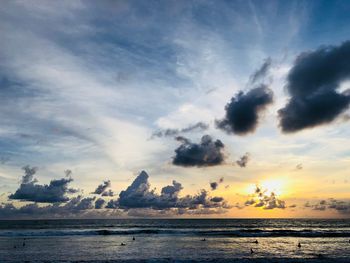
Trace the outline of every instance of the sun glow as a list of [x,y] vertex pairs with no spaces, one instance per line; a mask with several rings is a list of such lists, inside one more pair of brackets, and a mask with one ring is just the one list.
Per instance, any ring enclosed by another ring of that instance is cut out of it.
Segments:
[[269,195],[273,192],[274,194],[279,196],[282,195],[286,195],[288,192],[288,183],[286,179],[278,179],[272,178],[274,179],[266,179],[256,183],[257,184],[249,184],[246,189],[247,194],[251,194],[255,193],[257,188],[258,188],[263,192],[268,195]]
[[259,184],[264,192],[265,190],[267,194],[275,193],[276,195],[280,195],[285,194],[287,190],[286,187],[287,183],[286,180],[280,179],[268,179],[263,181]]

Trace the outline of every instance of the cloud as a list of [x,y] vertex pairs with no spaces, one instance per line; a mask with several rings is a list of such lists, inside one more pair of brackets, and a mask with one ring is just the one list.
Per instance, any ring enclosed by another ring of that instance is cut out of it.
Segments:
[[266,210],[269,210],[277,208],[280,209],[285,209],[286,205],[285,201],[279,199],[276,194],[272,192],[268,194],[266,190],[262,190],[261,188],[257,186],[253,195],[253,197],[245,202],[245,206],[249,206],[260,207]]
[[110,180],[107,180],[102,183],[103,184],[98,185],[94,192],[91,193],[94,194],[102,194],[102,196],[111,196],[109,195],[111,193],[112,195],[110,195],[113,196],[113,193],[111,190],[108,192],[105,190],[111,186],[111,184]]
[[182,185],[174,180],[172,181],[173,185],[166,186],[162,188],[161,193],[162,196],[165,196],[171,198],[176,198],[181,190],[183,189]]
[[330,199],[326,204],[328,205],[328,209],[333,209],[340,213],[345,214],[349,214],[350,212],[350,202],[348,201],[339,200],[335,199]]
[[291,133],[325,124],[330,123],[343,113],[349,107],[350,101],[350,91],[348,90],[342,92],[338,91],[341,83],[350,78],[350,41],[347,41],[338,46],[325,46],[313,51],[301,53],[297,58],[288,74],[287,81],[287,89],[291,97],[288,103],[283,108],[278,111],[280,122],[280,126],[284,133]]
[[[148,181],[149,175],[143,170],[127,189],[120,192],[119,199],[110,199],[108,202],[102,198],[77,196],[69,199],[61,193],[59,197],[52,194],[51,191],[56,192],[51,189],[52,181],[49,185],[34,185],[34,179],[30,181],[26,180],[26,185],[33,185],[30,189],[31,196],[26,195],[21,200],[32,201],[33,203],[25,205],[21,207],[15,207],[12,203],[0,204],[0,217],[4,218],[9,217],[52,217],[78,217],[87,215],[108,215],[112,212],[108,210],[126,213],[126,215],[134,215],[139,214],[143,211],[147,211],[155,215],[181,215],[186,213],[191,214],[208,214],[223,213],[232,207],[220,196],[211,197],[206,190],[200,190],[197,194],[180,197],[180,193],[183,188],[180,182],[173,180],[171,185],[164,186],[161,190],[159,195],[154,189],[152,189]],[[19,190],[24,191],[23,182],[20,187],[14,195],[18,195]],[[40,202],[51,202],[46,206],[39,205]],[[36,188],[37,194],[33,194],[32,188]],[[69,188],[66,188],[66,194]],[[50,191],[51,195],[47,196]],[[220,179],[221,183],[224,180]]]
[[208,129],[209,127],[209,125],[202,122],[200,122],[193,124],[188,126],[188,127],[180,129],[169,129],[159,130],[155,132],[152,134],[151,139],[156,138],[154,137],[159,137],[159,138],[163,137],[176,136],[182,133],[188,133],[194,131],[204,131]]
[[211,182],[210,184],[211,190],[216,190],[218,186],[218,183],[216,182]]
[[234,97],[231,100],[225,107],[226,113],[225,117],[221,120],[216,120],[216,127],[225,131],[230,134],[233,133],[239,135],[244,135],[248,133],[254,132],[257,126],[259,118],[259,114],[270,104],[273,102],[273,94],[272,90],[268,88],[265,84],[262,84],[258,87],[252,89],[246,93],[244,93],[241,91]]
[[242,168],[246,167],[248,162],[250,159],[250,155],[251,154],[247,153],[241,157],[240,158],[240,159],[236,161],[236,164]]
[[108,191],[104,191],[102,194],[102,196],[107,196],[111,197],[114,196],[114,192],[110,189]]
[[[25,175],[22,177],[22,181],[19,188],[17,189],[15,193],[10,195],[9,198],[18,200],[27,201],[31,201],[45,203],[65,202],[69,200],[66,194],[74,193],[77,191],[74,189],[68,188],[69,183],[73,181],[72,177],[68,177],[56,180],[51,180],[48,185],[44,184],[44,185],[37,184],[37,180],[33,178],[33,176],[37,170],[35,167],[31,168],[28,166],[26,166],[22,169],[25,171]],[[66,170],[66,175],[70,176],[71,172],[70,170]]]
[[119,197],[119,206],[127,208],[139,208],[148,207],[156,198],[154,190],[150,190],[150,185],[148,181],[148,174],[143,170],[139,175],[133,182],[126,190],[120,192]]
[[[21,168],[23,169],[25,173],[22,178],[22,184],[26,184],[32,182],[33,180],[33,177],[36,172],[37,172],[38,168],[36,167],[32,167],[32,168],[28,165]],[[35,183],[36,181],[36,180],[34,181]]]
[[224,199],[221,197],[214,197],[209,200],[216,203],[218,202],[222,202]]
[[272,192],[270,195],[271,196],[265,196],[261,203],[264,204],[261,206],[265,209],[276,209],[274,208],[284,209],[286,208],[285,203],[285,201],[278,199],[275,193]]
[[253,84],[254,84],[259,81],[264,79],[267,76],[272,64],[272,62],[271,58],[267,58],[259,69],[254,72],[250,77],[250,83]]
[[219,208],[228,209],[229,206],[225,200],[218,197],[212,198],[208,196],[208,192],[202,189],[197,195],[187,195],[183,197],[179,197],[179,193],[183,188],[181,184],[173,180],[172,185],[163,187],[160,195],[156,193],[154,189],[151,190],[148,180],[149,176],[144,170],[139,175],[125,191],[120,192],[118,206],[123,209],[144,208],[151,208],[156,210],[173,209],[184,209],[193,210],[205,208],[209,209],[214,208]]
[[104,199],[100,198],[96,200],[95,203],[95,209],[102,209],[104,204],[105,204],[106,201]]
[[194,166],[200,167],[211,166],[219,165],[223,163],[225,157],[223,152],[224,144],[219,140],[213,141],[212,136],[206,135],[201,138],[201,142],[197,144],[192,142],[186,138],[182,137],[175,138],[182,143],[175,151],[175,155],[172,163],[175,165],[187,167]]
[[106,208],[111,209],[117,209],[119,208],[119,204],[118,200],[114,200],[112,199],[107,203]]
[[216,190],[219,185],[219,184],[223,183],[224,179],[225,178],[221,177],[218,182],[210,182],[211,191],[212,190]]
[[303,165],[300,163],[296,165],[295,168],[297,170],[302,170],[303,169]]
[[95,207],[94,202],[95,204],[94,200],[95,202],[95,197],[87,197],[85,198],[84,198],[80,200],[79,201],[76,205],[75,208],[77,210],[84,210],[93,209]]
[[318,201],[315,203],[306,202],[303,207],[310,208],[313,210],[319,211],[334,210],[341,214],[350,214],[350,201],[339,200],[332,198],[326,200],[325,199]]
[[39,205],[36,203],[27,204],[21,207],[16,207],[11,203],[4,204],[0,204],[0,217],[3,218],[52,218],[81,217],[88,216],[86,217],[97,215],[96,209],[99,209],[99,204],[101,207],[100,199],[95,201],[95,198],[78,196],[71,198],[67,203],[55,203],[44,206]]

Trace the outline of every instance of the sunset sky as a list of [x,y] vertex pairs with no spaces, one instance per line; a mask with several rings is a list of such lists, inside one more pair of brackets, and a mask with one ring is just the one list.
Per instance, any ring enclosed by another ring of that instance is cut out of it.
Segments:
[[350,217],[350,109],[350,1],[101,1],[2,1],[0,8],[0,218],[63,217],[125,217],[130,216],[151,217]]

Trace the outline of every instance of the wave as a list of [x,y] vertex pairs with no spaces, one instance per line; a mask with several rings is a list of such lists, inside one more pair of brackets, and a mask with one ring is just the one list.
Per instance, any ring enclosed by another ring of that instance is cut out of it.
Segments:
[[119,229],[113,230],[109,229],[81,230],[70,230],[59,229],[57,230],[24,230],[4,231],[0,231],[0,237],[14,237],[47,236],[45,237],[54,236],[80,236],[109,235],[167,235],[204,236],[227,237],[350,237],[350,231],[319,230],[311,230],[307,229],[299,230],[286,229],[282,230],[246,229],[232,230],[227,229],[221,230],[205,230],[197,229],[199,230],[177,229],[129,229],[123,230]]

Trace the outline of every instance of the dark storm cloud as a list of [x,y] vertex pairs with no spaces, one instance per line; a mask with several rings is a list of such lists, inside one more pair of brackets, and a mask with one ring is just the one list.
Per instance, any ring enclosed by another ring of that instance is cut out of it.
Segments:
[[111,184],[110,180],[107,180],[102,183],[103,184],[98,185],[94,192],[91,194],[103,194],[107,188],[108,188],[112,185]]
[[267,76],[269,71],[271,67],[272,62],[271,58],[267,58],[260,68],[253,73],[250,78],[250,83],[253,84],[261,80]]
[[273,102],[273,92],[266,85],[262,84],[258,87],[252,89],[246,93],[244,93],[241,91],[234,97],[231,100],[225,107],[226,115],[222,120],[216,120],[216,127],[225,131],[228,133],[233,133],[239,135],[244,135],[251,132],[254,132],[257,126],[259,118],[259,114],[270,104]]
[[176,136],[182,133],[186,133],[194,131],[203,131],[208,129],[209,127],[209,125],[202,122],[199,122],[182,129],[171,129],[159,130],[153,133],[151,137],[151,139],[155,138],[156,137],[167,137],[172,136],[170,137]]
[[[35,168],[30,168],[28,165],[23,168],[26,174],[22,177],[22,181],[20,186],[15,193],[10,195],[9,198],[18,200],[40,202],[44,203],[65,202],[70,199],[65,195],[74,192],[76,190],[68,188],[69,183],[74,180],[70,177],[64,178],[56,180],[52,180],[48,185],[44,184],[44,185],[37,184],[37,180],[33,178],[33,176],[37,169]],[[70,175],[69,169],[65,174]]]
[[224,144],[219,140],[213,141],[212,136],[206,135],[201,138],[201,142],[197,144],[192,142],[186,138],[182,137],[175,138],[182,143],[175,151],[175,155],[172,163],[175,165],[188,167],[193,166],[201,167],[219,165],[224,162],[224,152],[223,154]]
[[241,156],[239,160],[236,161],[236,164],[242,168],[246,167],[250,158],[250,154],[248,153],[244,154],[246,155]]
[[305,52],[298,56],[292,68],[289,72],[287,79],[287,89],[291,97],[286,106],[278,111],[280,122],[280,126],[283,132],[288,133],[296,132],[306,128],[311,128],[323,124],[330,123],[343,113],[349,107],[350,101],[350,90],[339,92],[337,90],[342,82],[350,78],[350,41],[347,41],[338,46],[326,46],[310,52]]
[[253,195],[253,197],[245,202],[245,206],[249,206],[260,207],[266,210],[269,210],[277,208],[281,209],[285,209],[286,207],[285,201],[279,199],[276,194],[272,192],[268,195],[265,190],[260,189],[262,188],[256,187],[255,192]]
[[224,199],[219,199],[219,197],[212,198],[208,196],[208,191],[202,190],[196,195],[187,195],[183,197],[179,197],[179,193],[183,188],[181,184],[175,181],[170,185],[163,187],[160,195],[155,193],[155,189],[151,190],[148,180],[148,174],[143,170],[128,188],[120,193],[118,206],[123,209],[144,208],[152,208],[156,210],[173,209],[187,209],[192,210],[204,208],[222,208],[227,209],[229,207]]

